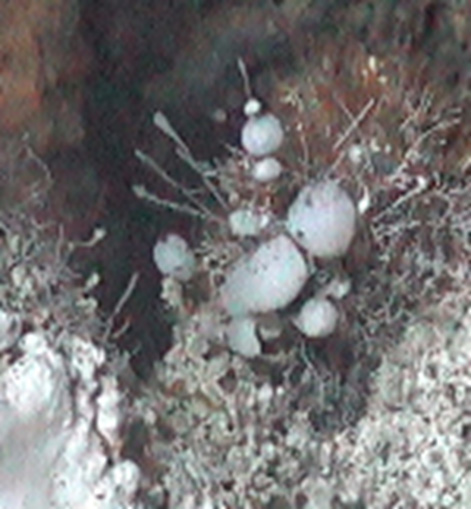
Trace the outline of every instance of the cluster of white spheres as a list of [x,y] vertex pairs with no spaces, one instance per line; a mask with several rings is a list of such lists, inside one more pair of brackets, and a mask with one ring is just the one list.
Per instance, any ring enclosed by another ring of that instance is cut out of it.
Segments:
[[[253,316],[283,309],[297,297],[312,274],[305,256],[324,259],[336,258],[345,255],[355,234],[356,218],[356,208],[348,194],[332,181],[327,181],[304,186],[289,208],[285,222],[286,232],[277,235],[261,243],[254,251],[239,258],[228,272],[225,281],[220,288],[219,302],[231,318],[227,333],[229,346],[235,351],[247,357],[259,355],[261,347],[255,333]],[[314,296],[303,304],[293,323],[305,336],[312,338],[326,337],[335,332],[340,315],[335,304],[325,297]]]
[[[297,297],[313,272],[312,265],[308,263],[311,258],[331,259],[346,255],[355,234],[357,215],[357,208],[348,194],[333,180],[308,183],[301,188],[297,196],[288,208],[285,219],[278,217],[282,230],[263,241],[252,251],[241,256],[227,271],[224,282],[218,289],[217,303],[231,318],[227,329],[228,343],[232,349],[245,356],[252,357],[260,354],[260,345],[256,336],[256,325],[255,316],[283,309]],[[283,165],[272,155],[282,146],[284,135],[282,125],[278,118],[270,112],[263,112],[258,99],[250,98],[243,108],[247,118],[241,132],[241,144],[251,161],[251,177],[262,184],[270,182],[280,176]],[[195,269],[194,255],[185,240],[177,235],[172,234],[158,241],[154,249],[154,260],[161,272],[184,282],[190,279]],[[335,305],[328,299],[315,297],[305,302],[293,322],[304,335],[311,337],[324,337],[334,333],[340,315]],[[233,235],[242,237],[248,235],[258,238],[259,234],[271,221],[269,216],[260,215],[249,209],[234,210],[227,219]]]
[[241,144],[246,153],[253,159],[251,171],[251,175],[254,180],[263,183],[267,183],[276,180],[282,172],[282,165],[273,155],[282,145],[284,138],[284,133],[282,125],[279,119],[273,114],[269,112],[262,112],[261,102],[254,98],[250,98],[246,103],[244,107],[244,112],[248,118],[243,126],[241,133]]
[[[281,233],[262,243],[251,253],[241,257],[228,272],[224,284],[220,287],[219,302],[231,318],[227,331],[229,347],[244,355],[250,357],[260,354],[260,346],[256,336],[254,316],[284,308],[297,297],[311,274],[305,255],[311,258],[331,259],[345,255],[355,235],[357,216],[356,206],[348,194],[333,179],[305,184],[289,207],[284,221],[285,233]],[[250,99],[246,104],[244,110],[248,118],[241,132],[241,143],[243,148],[253,160],[250,176],[260,183],[267,183],[278,178],[282,171],[282,166],[272,154],[280,147],[283,141],[283,129],[280,121],[272,113],[261,113],[261,105],[256,99]],[[307,337],[327,337],[335,331],[339,318],[339,311],[333,302],[324,297],[313,297],[305,302],[293,320],[297,328]]]
[[354,237],[356,226],[356,208],[348,194],[336,183],[331,180],[304,186],[289,208],[285,222],[286,233],[281,233],[261,243],[252,253],[242,256],[229,270],[224,283],[220,289],[220,301],[227,312],[233,316],[240,316],[252,313],[265,313],[278,310],[286,306],[296,298],[311,274],[309,270],[305,254],[310,258],[331,259],[345,255]]
[[[280,147],[283,141],[284,134],[281,122],[276,116],[268,112],[262,112],[262,105],[257,99],[252,97],[244,104],[244,112],[247,118],[241,130],[241,144],[249,162],[248,178],[263,185],[276,181],[283,171],[283,167],[279,160],[273,155]],[[248,208],[241,208],[233,211],[228,218],[229,227],[231,234],[237,237],[255,236],[262,231],[271,220],[270,213],[262,212]]]

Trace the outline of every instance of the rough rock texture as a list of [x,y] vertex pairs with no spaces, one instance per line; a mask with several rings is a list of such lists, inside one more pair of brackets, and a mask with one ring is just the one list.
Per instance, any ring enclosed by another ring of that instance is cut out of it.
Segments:
[[12,214],[10,219],[0,215],[0,224],[3,240],[0,264],[0,507],[15,509],[137,509],[136,495],[140,482],[140,472],[137,466],[122,455],[122,430],[126,400],[118,381],[117,357],[106,353],[95,301],[86,295],[87,291],[75,280],[65,262],[69,249],[27,220],[22,226],[21,216]]
[[51,1],[22,0],[18,2],[3,2],[0,9],[0,133],[18,136],[28,135],[30,143],[39,150],[50,150],[66,145],[77,143],[83,135],[80,113],[81,80],[86,66],[85,52],[76,31],[79,13],[77,1],[55,0]]

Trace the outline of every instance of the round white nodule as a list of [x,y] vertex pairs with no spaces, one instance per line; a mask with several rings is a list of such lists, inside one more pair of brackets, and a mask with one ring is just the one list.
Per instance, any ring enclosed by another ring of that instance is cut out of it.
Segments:
[[178,280],[184,282],[189,280],[192,276],[194,272],[196,264],[195,258],[185,239],[176,234],[169,234],[156,242],[153,251],[153,258],[159,271],[164,275],[173,277]]
[[257,161],[253,164],[251,173],[253,178],[257,181],[263,183],[267,183],[277,179],[280,175],[282,171],[282,165],[276,158],[272,157],[266,157]]
[[249,117],[242,129],[241,138],[241,142],[244,149],[251,155],[255,157],[262,157],[270,154],[276,151],[281,145],[283,141],[284,135],[281,123],[277,117],[270,113],[268,113],[258,116]]
[[261,109],[262,109],[262,105],[260,101],[254,97],[252,97],[248,99],[244,105],[244,114],[248,117],[254,116],[260,113]]
[[286,225],[288,230],[298,243],[308,251],[310,255],[322,258],[334,258],[344,255],[347,251],[354,236],[356,225],[356,207],[348,194],[333,181],[326,181],[321,183],[306,185],[300,192],[288,210]]
[[226,329],[227,338],[229,347],[235,352],[250,358],[261,354],[261,344],[257,337],[255,320],[251,317],[241,317],[232,319]]
[[293,322],[300,331],[307,336],[313,338],[318,338],[327,336],[333,333],[337,325],[339,314],[337,309],[333,303],[326,299],[322,298],[311,298],[304,303],[298,315],[294,318]]
[[237,237],[257,236],[270,222],[270,218],[269,214],[261,212],[248,208],[241,208],[234,211],[229,215],[228,220],[229,227],[231,234]]
[[308,270],[305,260],[293,242],[285,235],[280,234],[259,246],[254,252],[239,259],[229,271],[223,284],[220,289],[220,301],[225,310],[234,317],[254,313],[264,313],[285,307],[296,297],[308,278]]

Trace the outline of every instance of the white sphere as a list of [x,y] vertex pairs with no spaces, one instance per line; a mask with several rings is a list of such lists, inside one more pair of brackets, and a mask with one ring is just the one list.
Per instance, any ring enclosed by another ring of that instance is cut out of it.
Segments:
[[248,117],[256,115],[260,113],[262,107],[261,102],[257,99],[253,97],[252,97],[248,99],[244,105],[244,114]]
[[289,208],[286,224],[288,230],[298,243],[308,251],[310,255],[322,258],[332,258],[344,255],[347,251],[354,236],[356,224],[356,207],[348,194],[333,181],[327,181],[319,183],[308,185],[303,188]]
[[229,271],[223,284],[220,289],[220,301],[224,309],[233,316],[239,316],[254,313],[263,313],[282,308],[291,302],[298,294],[308,278],[308,270],[305,260],[293,242],[285,235],[278,235],[258,247],[256,251],[239,259]]
[[271,222],[271,216],[267,212],[263,212],[248,208],[241,208],[235,210],[228,215],[228,222],[231,234],[238,237],[256,236]]
[[252,177],[257,181],[263,183],[267,183],[277,179],[280,175],[282,171],[282,165],[276,158],[272,157],[266,157],[255,162],[254,163],[252,169]]
[[241,317],[232,319],[228,325],[226,331],[227,338],[229,347],[235,352],[250,358],[261,354],[261,344],[257,337],[255,320],[251,317]]
[[329,300],[322,298],[311,298],[304,303],[298,315],[294,320],[294,324],[302,333],[311,338],[324,337],[333,333],[337,325],[339,314],[337,309]]
[[282,144],[284,136],[281,121],[271,113],[267,113],[260,116],[253,116],[248,118],[242,129],[241,138],[241,142],[244,149],[253,156],[258,157],[262,157],[270,154],[276,151]]
[[169,234],[157,242],[153,250],[153,258],[159,271],[164,275],[173,277],[178,280],[184,282],[189,280],[192,276],[194,272],[196,264],[195,258],[185,239],[176,234]]

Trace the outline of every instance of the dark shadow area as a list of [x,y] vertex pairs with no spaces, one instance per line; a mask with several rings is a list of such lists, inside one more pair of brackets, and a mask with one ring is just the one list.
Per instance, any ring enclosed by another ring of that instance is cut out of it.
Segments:
[[134,156],[134,151],[143,138],[152,136],[151,115],[140,91],[142,84],[154,74],[158,75],[170,69],[176,50],[176,45],[171,31],[179,12],[172,12],[171,2],[160,1],[125,4],[111,0],[98,3],[84,0],[82,10],[82,34],[93,55],[93,61],[86,83],[83,115],[86,131],[84,149],[96,169],[104,197],[104,202],[98,223],[107,229],[107,237],[97,248],[85,253],[91,267],[96,269],[103,278],[96,294],[106,313],[112,312],[133,273],[139,272],[139,281],[117,324],[117,329],[127,321],[129,327],[119,344],[132,355],[132,365],[139,376],[146,376],[157,358],[168,348],[171,336],[170,329],[160,314],[158,306],[159,278],[151,259],[151,248],[159,232],[171,225],[171,216],[151,209],[136,199],[131,190],[132,184],[142,170]]
[[[246,18],[241,26],[212,23],[210,16],[221,3],[150,0],[130,4],[109,0],[99,3],[82,0],[81,34],[92,55],[90,69],[85,83],[83,116],[86,134],[83,146],[84,152],[95,168],[100,182],[102,203],[98,223],[107,229],[107,239],[85,255],[103,278],[96,294],[106,313],[110,313],[124,291],[132,274],[137,271],[140,275],[139,282],[125,309],[123,318],[131,324],[120,345],[133,354],[133,366],[140,375],[146,376],[154,361],[169,347],[170,331],[159,305],[160,280],[151,258],[151,250],[159,233],[175,229],[191,238],[196,225],[187,218],[152,208],[135,198],[131,189],[133,184],[144,183],[152,190],[168,199],[179,200],[177,196],[137,161],[133,150],[140,148],[152,155],[177,180],[196,186],[195,178],[174,155],[173,147],[152,124],[152,115],[159,108],[166,114],[198,159],[208,160],[226,153],[226,143],[237,144],[244,98],[243,84],[237,65],[237,58],[242,57],[247,63],[251,78],[262,96],[268,94],[274,69],[285,72],[293,67],[293,57],[288,36],[280,30],[270,33],[260,33],[254,29],[264,11],[241,11]],[[224,110],[227,120],[222,124],[213,120],[216,110]],[[226,1],[227,7],[240,6],[240,1]],[[206,31],[211,31],[212,45],[208,46]],[[219,19],[230,21],[223,11]],[[201,41],[201,49],[194,42]]]

